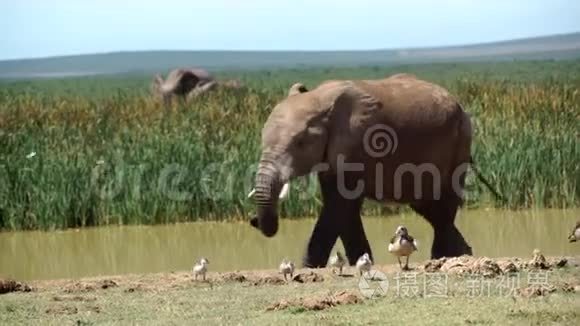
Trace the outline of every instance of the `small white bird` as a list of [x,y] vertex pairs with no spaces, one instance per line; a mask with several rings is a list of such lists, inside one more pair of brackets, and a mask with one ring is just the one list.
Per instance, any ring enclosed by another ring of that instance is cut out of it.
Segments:
[[[289,183],[285,183],[282,187],[282,188],[279,195],[279,199],[283,200],[287,198],[289,191]],[[248,193],[247,198],[252,198],[254,195],[256,191],[256,189],[254,188]]]
[[26,156],[27,159],[30,159],[36,156],[36,152],[32,151],[34,152],[31,152],[28,154]]
[[573,242],[580,241],[580,222],[579,220],[576,224],[575,228],[572,231],[569,237],[568,238],[569,242]]
[[337,251],[336,254],[330,257],[329,264],[333,269],[333,272],[335,272],[334,268],[338,268],[338,275],[342,275],[342,271],[343,267],[346,263],[346,261],[344,257],[340,251]]
[[372,264],[372,261],[368,253],[365,253],[357,260],[356,267],[359,271],[360,276],[362,276],[366,271],[366,273],[370,272]]
[[194,266],[192,271],[193,273],[194,279],[197,280],[198,275],[201,275],[204,282],[206,279],[207,266],[210,262],[205,258],[202,257]]
[[293,278],[294,268],[294,263],[285,258],[282,262],[279,267],[279,271],[284,275],[284,279],[287,280],[287,276],[289,273],[291,279]]
[[[395,235],[392,237],[388,246],[388,251],[396,256],[398,260],[400,266],[402,270],[409,270],[408,264],[410,255],[415,251],[417,251],[417,241],[413,237],[409,235],[406,227],[402,226],[398,226],[396,230]],[[401,257],[406,257],[406,262],[405,266],[402,266]]]

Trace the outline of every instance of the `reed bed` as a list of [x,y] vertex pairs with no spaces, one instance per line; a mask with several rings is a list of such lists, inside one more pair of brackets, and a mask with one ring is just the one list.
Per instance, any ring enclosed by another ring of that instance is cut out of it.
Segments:
[[[510,208],[553,207],[560,208],[578,206],[580,195],[580,145],[579,139],[580,101],[579,62],[505,63],[516,77],[509,79],[509,71],[498,69],[497,64],[479,64],[319,69],[258,72],[223,72],[222,75],[240,76],[246,87],[239,90],[221,90],[204,96],[188,104],[178,103],[167,109],[148,94],[149,80],[142,77],[120,78],[81,78],[45,81],[6,83],[0,88],[0,229],[54,229],[113,224],[152,224],[202,220],[221,220],[245,218],[254,211],[253,203],[245,197],[252,185],[253,175],[260,153],[259,142],[261,127],[271,109],[285,94],[289,85],[298,80],[310,86],[328,78],[374,78],[404,71],[442,84],[456,95],[473,117],[475,127],[474,156],[482,172],[506,198],[506,202],[498,201],[470,174],[468,178],[468,207],[493,206]],[[282,204],[282,215],[288,217],[312,216],[317,214],[320,204],[315,177],[296,182],[288,200]],[[391,210],[369,202],[365,207],[367,215],[385,213]],[[495,69],[503,71],[497,76],[492,74]]]

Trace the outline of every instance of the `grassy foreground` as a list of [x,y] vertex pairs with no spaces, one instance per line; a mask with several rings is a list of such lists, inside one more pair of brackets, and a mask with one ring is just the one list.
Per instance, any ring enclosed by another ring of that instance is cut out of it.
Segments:
[[[85,325],[168,324],[229,324],[275,325],[298,324],[346,325],[393,324],[435,325],[465,324],[578,325],[580,321],[580,270],[578,266],[578,256],[564,267],[545,270],[528,269],[517,272],[519,283],[508,283],[506,274],[466,277],[449,271],[445,274],[426,274],[422,267],[401,274],[396,266],[377,266],[372,269],[383,273],[389,284],[374,296],[366,298],[359,288],[360,277],[340,277],[327,270],[298,270],[294,280],[286,284],[275,271],[238,272],[232,273],[209,273],[207,282],[194,281],[189,273],[179,272],[165,274],[135,275],[74,280],[42,281],[31,283],[33,291],[24,293],[18,292],[0,295],[0,324]],[[435,287],[426,278],[435,275],[447,275],[446,286]],[[379,289],[380,280],[369,281],[368,289]],[[541,291],[531,283],[538,283],[541,275],[546,275]],[[345,274],[352,275],[355,269],[349,267]],[[486,274],[485,269],[471,271]]]
[[[31,229],[53,229],[113,224],[154,224],[201,220],[238,218],[254,211],[253,203],[246,198],[260,154],[260,131],[271,109],[283,97],[292,83],[301,81],[311,88],[322,80],[337,78],[379,78],[401,72],[408,72],[447,87],[460,101],[473,118],[475,131],[474,154],[480,168],[495,187],[507,197],[507,202],[497,202],[469,173],[468,206],[501,206],[510,208],[573,207],[580,202],[579,130],[577,122],[580,118],[580,60],[557,62],[526,62],[482,64],[451,64],[387,67],[329,68],[229,73],[228,77],[239,77],[248,87],[240,90],[215,92],[186,105],[165,109],[148,94],[149,79],[141,77],[82,78],[2,84],[0,96],[0,230]],[[319,211],[318,188],[312,177],[309,182],[296,183],[302,189],[281,206],[282,216],[313,216]],[[380,215],[383,208],[367,205],[368,214]]]

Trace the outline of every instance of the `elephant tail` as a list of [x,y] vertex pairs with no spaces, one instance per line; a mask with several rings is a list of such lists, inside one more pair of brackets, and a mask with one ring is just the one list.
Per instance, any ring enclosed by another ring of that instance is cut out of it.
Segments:
[[477,177],[493,194],[496,198],[497,199],[503,202],[507,202],[507,201],[498,191],[494,189],[490,183],[484,178],[482,174],[477,167],[473,158],[473,156],[470,156],[470,160],[469,162],[474,172]]

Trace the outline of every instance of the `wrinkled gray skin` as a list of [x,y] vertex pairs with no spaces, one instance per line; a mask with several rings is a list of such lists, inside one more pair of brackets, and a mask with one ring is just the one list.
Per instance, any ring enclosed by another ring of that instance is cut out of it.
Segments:
[[[449,257],[472,254],[472,250],[454,224],[457,209],[462,203],[462,195],[452,190],[452,174],[459,166],[464,168],[455,178],[461,191],[464,186],[466,166],[470,161],[472,130],[470,119],[461,106],[445,89],[407,74],[399,74],[380,80],[342,81],[328,81],[309,91],[298,82],[289,91],[288,96],[273,109],[262,130],[262,152],[256,177],[254,199],[257,206],[257,215],[249,222],[267,237],[273,237],[278,231],[278,194],[283,184],[317,170],[322,162],[329,169],[317,171],[323,202],[323,206],[307,246],[303,261],[304,267],[324,267],[336,240],[341,237],[349,263],[353,265],[360,256],[367,252],[372,257],[371,249],[364,231],[360,213],[364,198],[384,202],[395,202],[407,204],[430,223],[434,231],[434,239],[431,251],[432,258]],[[412,177],[400,179],[400,195],[395,195],[395,170],[404,163],[432,163],[441,172],[441,197],[436,197],[433,188],[433,178],[428,174],[422,176],[422,196],[415,196],[415,184]],[[387,125],[396,132],[398,143],[395,151],[378,157],[366,150],[363,141],[366,131],[379,124]],[[347,162],[363,163],[364,171],[341,172],[340,156]],[[341,189],[354,190],[363,181],[362,192],[357,196],[347,197]],[[382,164],[382,170],[377,172],[378,163]]]
[[174,96],[186,101],[212,90],[222,87],[236,89],[241,88],[241,83],[236,80],[230,80],[223,82],[219,82],[205,70],[201,69],[189,68],[191,69],[176,69],[170,72],[165,80],[159,75],[155,75],[152,86],[153,92],[158,95],[163,99],[164,103],[169,104]]

